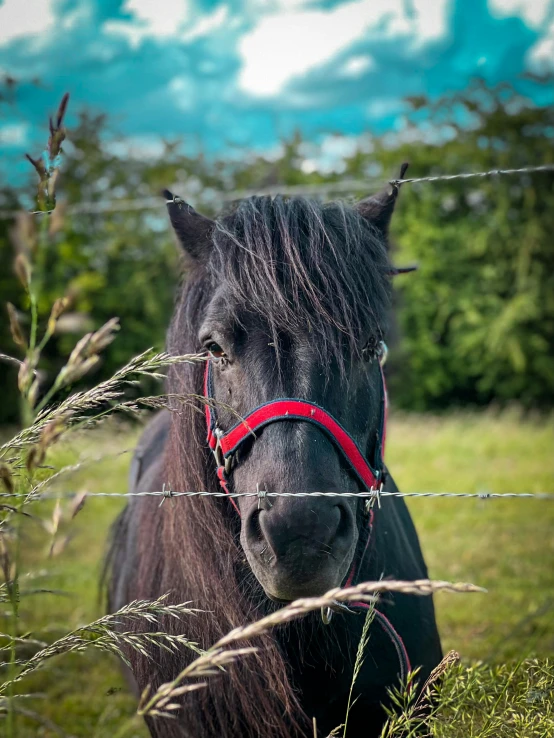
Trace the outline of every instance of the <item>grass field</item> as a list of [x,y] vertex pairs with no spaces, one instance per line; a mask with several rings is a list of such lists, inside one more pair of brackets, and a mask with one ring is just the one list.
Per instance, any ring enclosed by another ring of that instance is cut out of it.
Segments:
[[[554,503],[534,500],[414,499],[409,502],[418,529],[432,578],[470,581],[488,588],[488,595],[442,595],[435,598],[444,650],[455,648],[466,661],[482,660],[497,663],[533,656],[554,656]],[[402,491],[554,491],[554,419],[524,419],[516,411],[497,414],[463,414],[441,417],[396,415],[391,418],[387,454],[388,465]],[[108,528],[122,505],[121,500],[89,499],[74,520],[63,519],[56,539],[59,552],[50,558],[51,536],[36,519],[24,523],[24,562],[29,575],[22,583],[27,590],[54,589],[57,594],[29,593],[21,601],[21,632],[31,631],[47,642],[102,613],[98,600],[98,581]],[[147,735],[139,720],[133,720],[134,700],[128,695],[117,662],[93,651],[84,654],[58,657],[24,683],[25,691],[39,695],[27,705],[61,727],[69,735],[91,738],[142,737]],[[106,457],[65,479],[56,489],[99,491],[124,491],[130,454],[118,454],[134,445],[139,431],[121,426],[76,437],[49,459],[55,466],[73,462],[77,457]],[[55,729],[21,718],[18,735],[24,738],[56,736]],[[52,513],[52,505],[41,502],[40,518]]]

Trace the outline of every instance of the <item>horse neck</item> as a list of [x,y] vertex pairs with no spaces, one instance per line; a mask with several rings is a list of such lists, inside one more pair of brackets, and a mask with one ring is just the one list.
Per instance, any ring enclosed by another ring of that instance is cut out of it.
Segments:
[[[381,579],[383,574],[404,580],[427,578],[427,570],[413,521],[403,498],[386,497],[381,499],[380,504],[373,507],[373,519],[367,551],[361,563],[356,581],[375,581]],[[393,488],[386,491],[398,491],[395,484]]]

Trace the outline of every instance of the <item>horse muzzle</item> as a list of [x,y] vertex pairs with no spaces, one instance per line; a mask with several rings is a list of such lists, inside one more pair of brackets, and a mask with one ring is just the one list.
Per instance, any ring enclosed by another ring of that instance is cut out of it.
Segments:
[[254,574],[270,599],[290,601],[299,597],[317,596],[336,586],[340,585],[346,575],[355,552],[358,536],[355,520],[355,509],[350,505],[341,502],[339,497],[325,498],[308,496],[301,497],[285,497],[269,498],[271,507],[266,503],[263,510],[253,507],[243,521],[241,541]]

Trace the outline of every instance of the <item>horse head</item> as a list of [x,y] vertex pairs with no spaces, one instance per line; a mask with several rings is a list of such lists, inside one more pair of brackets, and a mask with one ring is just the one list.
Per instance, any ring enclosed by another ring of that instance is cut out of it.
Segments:
[[[193,337],[186,348],[205,353],[210,365],[208,399],[217,412],[217,432],[223,435],[249,417],[255,408],[274,407],[277,399],[296,401],[314,413],[319,409],[345,432],[379,479],[382,454],[385,393],[379,359],[389,311],[391,266],[388,253],[388,229],[399,189],[395,187],[350,207],[340,203],[322,205],[302,198],[254,197],[241,202],[232,212],[213,221],[201,215],[181,199],[165,191],[171,223],[189,261],[190,283],[197,286],[187,325]],[[356,471],[337,438],[321,424],[285,411],[242,436],[240,443],[225,460],[225,483],[232,492],[262,494],[235,498],[240,520],[240,542],[249,566],[269,598],[284,602],[303,596],[316,596],[344,582],[353,564],[364,525],[364,501],[355,495],[368,486]],[[172,333],[179,349],[179,322],[175,320]],[[312,494],[350,492],[350,496],[321,496]],[[285,493],[290,496],[268,497],[266,493]],[[210,473],[215,477],[216,465],[210,460]]]

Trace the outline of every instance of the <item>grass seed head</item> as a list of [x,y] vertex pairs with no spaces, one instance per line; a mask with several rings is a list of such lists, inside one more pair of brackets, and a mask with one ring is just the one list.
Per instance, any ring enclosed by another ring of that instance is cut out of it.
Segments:
[[11,494],[14,492],[15,487],[12,472],[9,466],[1,461],[0,466],[0,480],[8,493]]
[[18,376],[18,386],[19,390],[22,394],[26,394],[34,374],[29,357],[26,357],[20,365]]
[[70,299],[67,297],[62,297],[55,300],[53,305],[48,322],[47,329],[48,333],[53,334],[56,328],[56,324],[59,318],[66,310],[70,303]]
[[31,265],[27,257],[23,252],[19,252],[14,261],[14,270],[19,280],[25,289],[28,290],[30,285],[32,272]]
[[27,341],[23,333],[17,311],[15,307],[12,303],[8,302],[7,307],[12,338],[15,344],[25,350],[27,347]]
[[40,212],[49,212],[55,209],[56,201],[56,183],[61,162],[62,144],[66,136],[66,130],[63,121],[67,108],[69,97],[67,92],[63,97],[55,117],[49,121],[50,134],[46,148],[40,157],[35,159],[26,153],[26,157],[37,173],[39,180],[37,194],[37,207]]

